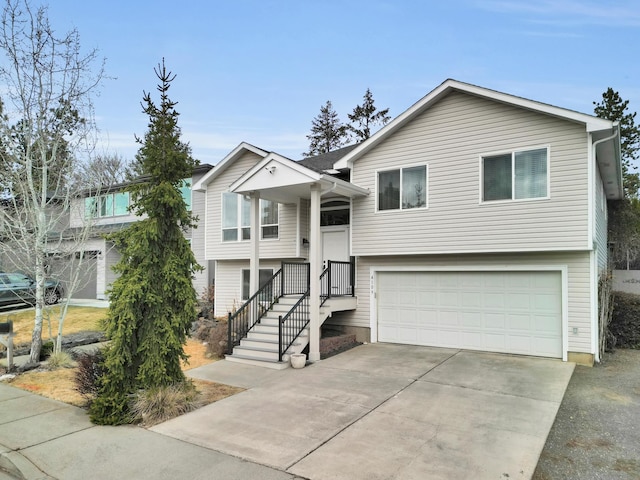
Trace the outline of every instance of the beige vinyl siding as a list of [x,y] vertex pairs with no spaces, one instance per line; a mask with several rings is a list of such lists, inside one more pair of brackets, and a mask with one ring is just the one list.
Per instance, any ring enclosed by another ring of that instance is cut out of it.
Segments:
[[[356,310],[336,315],[325,323],[369,328],[371,324],[370,297],[370,276],[372,267],[396,267],[403,269],[435,267],[450,270],[485,267],[544,266],[568,266],[568,331],[563,333],[568,337],[569,351],[591,353],[591,305],[589,297],[589,279],[590,261],[588,252],[566,252],[556,253],[496,254],[411,256],[395,257],[388,256],[376,257],[357,257],[356,292],[358,306]],[[573,334],[573,327],[578,328],[578,334]]]
[[[201,296],[208,284],[209,273],[208,268],[208,263],[205,258],[205,226],[204,221],[206,213],[206,193],[192,190],[192,214],[197,217],[199,221],[199,225],[195,228],[191,228],[186,238],[191,238],[191,247],[197,262],[205,269],[203,271],[195,273],[193,281],[193,285],[198,296]],[[193,175],[192,182],[192,186],[203,177],[204,173]]]
[[[587,166],[588,140],[584,126],[461,93],[452,93],[360,158],[356,160],[352,172],[353,183],[371,190],[370,196],[353,199],[352,232],[353,255],[367,255],[574,249],[586,249],[588,238]],[[520,201],[480,202],[480,173],[482,156],[521,149],[550,147],[550,198]],[[390,168],[428,164],[428,209],[376,212],[376,171]]]
[[[113,271],[113,266],[117,264],[121,257],[121,254],[118,252],[113,243],[109,242],[105,242],[105,277],[106,291],[110,290],[113,283],[119,276]],[[107,295],[105,291],[105,298],[108,298],[108,293]]]
[[598,271],[606,270],[608,266],[608,250],[607,227],[607,210],[606,199],[603,188],[601,175],[598,169],[596,168],[596,196],[594,204],[595,214],[596,236],[596,244],[598,267]]
[[[229,166],[207,186],[206,195],[207,208],[206,221],[206,258],[215,260],[222,259],[238,259],[249,258],[250,250],[250,241],[223,242],[221,225],[222,217],[222,193],[228,191],[228,187],[243,174],[263,158],[253,153],[247,153]],[[260,241],[260,258],[293,258],[296,254],[297,240],[296,236],[297,208],[296,204],[280,204],[278,215],[279,239],[268,239]]]
[[[234,311],[243,304],[241,287],[242,285],[242,269],[249,269],[249,262],[241,260],[225,260],[216,262],[215,305],[215,316],[227,316],[229,311]],[[260,268],[264,269],[268,268],[272,268],[274,273],[281,268],[281,264],[279,260],[272,260],[268,261],[260,261]]]

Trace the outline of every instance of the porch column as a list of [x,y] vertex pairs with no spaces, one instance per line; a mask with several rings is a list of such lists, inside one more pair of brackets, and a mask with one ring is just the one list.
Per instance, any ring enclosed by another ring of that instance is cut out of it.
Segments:
[[310,329],[309,360],[313,362],[320,360],[319,344],[320,336],[320,281],[321,265],[322,261],[321,250],[320,217],[321,189],[320,184],[312,184],[310,188],[311,192],[310,219],[309,256],[311,282],[310,287]]
[[251,203],[250,212],[250,260],[249,270],[250,272],[249,297],[258,291],[259,285],[259,262],[260,256],[259,252],[260,230],[260,196],[259,192],[255,191],[249,194]]

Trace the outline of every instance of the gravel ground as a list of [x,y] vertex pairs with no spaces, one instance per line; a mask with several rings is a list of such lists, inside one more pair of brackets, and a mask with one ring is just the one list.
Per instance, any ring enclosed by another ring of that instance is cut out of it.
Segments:
[[547,480],[566,479],[595,480],[640,479],[640,350],[626,350],[620,349],[611,354],[607,354],[601,363],[593,368],[577,366],[568,387],[534,474],[532,480]]

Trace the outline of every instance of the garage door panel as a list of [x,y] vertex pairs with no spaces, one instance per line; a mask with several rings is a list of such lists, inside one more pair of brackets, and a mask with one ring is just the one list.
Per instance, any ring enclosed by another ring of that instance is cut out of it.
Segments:
[[383,341],[545,356],[562,357],[562,310],[561,275],[559,271],[475,272],[380,272],[377,277],[378,321],[378,340]]

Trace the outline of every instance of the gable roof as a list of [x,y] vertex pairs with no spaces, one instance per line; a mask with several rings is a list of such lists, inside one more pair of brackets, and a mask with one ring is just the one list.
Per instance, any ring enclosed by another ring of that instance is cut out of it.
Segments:
[[246,142],[242,142],[233,150],[228,154],[194,185],[193,185],[192,189],[198,191],[204,191],[206,186],[236,160],[248,152],[254,153],[264,158],[270,153]]
[[335,169],[334,168],[335,163],[358,146],[358,144],[347,146],[333,151],[312,157],[308,157],[298,161],[298,163],[312,170],[322,173]]
[[317,184],[327,193],[331,192],[342,196],[351,197],[369,195],[369,190],[351,183],[309,168],[301,164],[272,152],[247,171],[229,186],[229,191],[244,194],[254,191],[261,192],[259,197],[285,204],[294,202],[298,198],[310,198],[310,184]]
[[[601,144],[598,151],[608,158],[601,162],[598,155],[599,163],[607,191],[607,198],[622,198],[622,177],[620,161],[619,129],[617,123],[594,116],[509,94],[504,93],[455,80],[448,79],[393,120],[368,139],[335,162],[334,169],[352,168],[353,163],[385,139],[449,94],[454,91],[461,92],[517,107],[552,116],[568,121],[583,124],[587,133],[592,133],[594,141],[604,136],[610,144],[608,148]],[[612,158],[614,162],[607,162]]]

